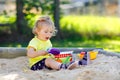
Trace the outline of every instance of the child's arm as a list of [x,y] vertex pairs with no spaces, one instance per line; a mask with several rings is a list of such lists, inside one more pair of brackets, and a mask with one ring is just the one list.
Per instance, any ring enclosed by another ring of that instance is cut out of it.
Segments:
[[36,56],[44,55],[48,54],[48,52],[43,50],[35,51],[35,49],[31,47],[32,48],[27,49],[27,56],[31,58],[38,57]]

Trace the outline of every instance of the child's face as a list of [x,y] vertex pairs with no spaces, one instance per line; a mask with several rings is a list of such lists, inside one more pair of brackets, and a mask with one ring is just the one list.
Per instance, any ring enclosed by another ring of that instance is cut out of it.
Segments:
[[37,31],[37,35],[38,39],[43,40],[45,41],[50,39],[51,38],[53,34],[53,30],[52,26],[43,26],[45,27],[41,27],[40,31],[38,28]]

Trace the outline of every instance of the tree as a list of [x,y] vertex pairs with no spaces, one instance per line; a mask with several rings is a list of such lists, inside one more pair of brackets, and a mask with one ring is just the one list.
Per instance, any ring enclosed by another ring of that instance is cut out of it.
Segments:
[[54,10],[54,21],[55,25],[57,28],[58,32],[57,39],[61,39],[62,37],[60,27],[60,22],[59,24],[60,18],[60,7],[59,9],[60,0],[54,0],[54,8],[53,6]]
[[26,23],[25,16],[23,12],[24,2],[23,0],[16,0],[16,7],[17,15],[16,13],[17,17],[16,21],[17,29],[17,30],[19,34],[23,34],[24,32],[23,33],[24,30],[22,29],[25,29],[27,24]]

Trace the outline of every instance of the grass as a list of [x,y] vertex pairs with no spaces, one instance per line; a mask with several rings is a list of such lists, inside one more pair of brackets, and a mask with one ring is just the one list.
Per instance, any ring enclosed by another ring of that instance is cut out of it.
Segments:
[[58,47],[73,47],[86,48],[103,48],[105,50],[109,51],[120,52],[120,47],[119,49],[120,45],[120,40],[103,40],[99,41],[95,40],[97,41],[93,40],[79,41],[78,41],[64,40],[63,41],[59,41],[58,43],[58,41],[54,41],[53,44],[53,46]]
[[65,35],[65,32],[71,33],[66,35],[76,36],[73,34],[75,33],[80,35],[80,37],[87,39],[92,38],[90,39],[102,38],[106,37],[116,39],[114,38],[118,38],[120,34],[120,19],[116,17],[111,17],[95,16],[66,16],[62,18],[60,22],[61,24],[61,26],[62,32],[63,30]]
[[[68,48],[73,47],[79,48],[77,47],[82,48],[103,48],[104,50],[116,52],[120,52],[120,47],[119,49],[120,45],[120,40],[111,40],[105,39],[100,41],[96,40],[97,41],[93,40],[80,41],[78,40],[71,40],[66,39],[62,40],[59,41],[57,40],[52,40],[53,46],[54,47],[70,47]],[[23,47],[27,47],[28,43],[29,42],[24,42],[26,43],[6,43],[0,44],[0,47],[19,47],[17,48]]]

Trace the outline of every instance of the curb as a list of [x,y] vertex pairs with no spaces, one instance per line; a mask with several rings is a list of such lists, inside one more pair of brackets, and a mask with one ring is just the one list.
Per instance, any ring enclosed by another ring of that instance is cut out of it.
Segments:
[[[22,56],[26,56],[26,53],[27,51],[25,47],[21,48],[11,47],[0,47],[0,58],[14,58]],[[116,56],[120,58],[120,54],[114,52],[110,52],[106,51],[101,48],[69,48],[59,47],[58,49],[61,51],[73,51],[73,53],[76,53],[74,54],[79,53],[81,53],[79,52],[85,51],[98,50],[99,52],[99,54],[104,54],[108,56]]]

